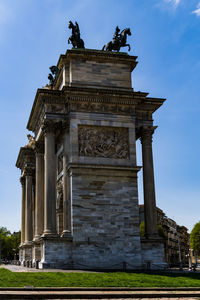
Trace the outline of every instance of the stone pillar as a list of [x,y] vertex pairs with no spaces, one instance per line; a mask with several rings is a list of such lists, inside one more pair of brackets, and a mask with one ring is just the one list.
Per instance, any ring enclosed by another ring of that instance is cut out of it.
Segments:
[[57,234],[56,229],[56,166],[55,143],[55,127],[54,122],[46,121],[43,127],[45,144],[44,177],[45,184],[44,185],[44,229],[43,236],[54,236]]
[[147,238],[153,238],[158,236],[157,223],[157,217],[156,206],[155,195],[154,172],[153,164],[152,143],[152,135],[154,131],[155,127],[143,127],[141,131],[142,154],[143,166],[143,177],[144,199],[144,206],[145,228],[145,233]]
[[38,143],[37,141],[35,150],[36,156],[36,181],[35,210],[35,233],[34,240],[36,240],[43,234],[44,226],[44,148],[43,143]]
[[25,199],[26,199],[25,196],[25,178],[23,177],[21,177],[20,180],[22,188],[22,193],[21,210],[21,243],[22,245],[25,241],[25,204],[26,206]]
[[32,224],[33,232],[32,234],[34,239],[35,233],[35,175],[32,179]]
[[30,168],[26,168],[25,171],[25,180],[26,178],[25,187],[25,203],[26,201],[25,210],[25,243],[29,243],[31,242],[33,237],[32,218],[32,180],[33,170]]
[[70,182],[69,177],[67,173],[68,156],[69,138],[69,126],[68,124],[64,124],[63,127],[64,132],[63,137],[63,231],[62,236],[71,236],[71,205],[70,186]]

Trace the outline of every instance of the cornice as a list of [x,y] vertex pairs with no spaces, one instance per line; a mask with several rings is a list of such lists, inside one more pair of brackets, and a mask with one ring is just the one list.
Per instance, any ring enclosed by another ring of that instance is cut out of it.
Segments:
[[36,93],[36,95],[34,101],[29,118],[27,125],[27,129],[34,132],[33,119],[37,117],[36,116],[41,110],[42,105],[48,98],[48,100],[53,102],[52,99],[59,98],[63,99],[62,98],[63,91],[58,90],[46,89],[38,89]]
[[[57,90],[38,89],[28,122],[27,129],[31,131],[35,131],[36,123],[39,119],[44,118],[41,116],[45,114],[44,104],[61,104],[65,105],[64,112],[61,113],[67,114],[73,107],[73,111],[79,110],[81,102],[89,105],[89,103],[94,103],[106,105],[121,105],[130,106],[129,110],[127,106],[124,111],[124,109],[120,107],[119,109],[111,109],[111,113],[126,113],[131,114],[135,111],[138,112],[138,116],[143,115],[145,111],[151,114],[159,108],[163,103],[166,100],[162,98],[157,98],[147,97],[148,93],[143,92],[127,91],[122,91],[113,89],[109,89],[76,87],[70,87],[65,86],[61,91]],[[103,107],[102,113],[106,113],[107,109]],[[98,108],[98,112],[101,113],[101,109]],[[84,110],[88,108],[85,107]]]
[[21,147],[20,149],[16,163],[16,167],[22,169],[24,165],[25,159],[25,158],[29,158],[33,160],[34,160],[35,156],[34,150],[30,148],[25,147]]
[[131,56],[126,53],[120,52],[121,53],[114,52],[110,52],[98,50],[88,49],[70,49],[72,50],[67,50],[65,55],[60,55],[57,65],[58,68],[61,69],[66,65],[69,64],[70,59],[84,59],[96,61],[108,62],[119,63],[128,64],[130,67],[131,71],[135,68],[138,62],[135,60],[137,60],[137,56]]

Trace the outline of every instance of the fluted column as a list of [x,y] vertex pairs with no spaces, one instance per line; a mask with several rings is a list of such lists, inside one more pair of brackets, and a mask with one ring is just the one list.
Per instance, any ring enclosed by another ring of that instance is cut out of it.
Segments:
[[66,123],[67,124],[63,124],[63,232],[62,236],[66,236],[66,237],[71,235],[71,205],[70,186],[69,177],[67,173],[68,156],[69,138],[69,125]]
[[41,143],[37,142],[35,147],[36,163],[36,176],[35,180],[36,184],[35,189],[35,234],[34,238],[35,240],[39,238],[43,233],[44,227],[44,147],[43,143]]
[[22,193],[21,210],[21,243],[22,245],[25,241],[25,204],[26,206],[25,199],[25,178],[23,177],[21,177],[20,180],[22,188]]
[[143,127],[140,132],[141,136],[142,149],[143,171],[143,177],[144,199],[144,206],[145,228],[145,233],[147,238],[150,238],[157,237],[158,233],[157,228],[157,216],[155,196],[154,172],[153,162],[152,145],[152,136],[155,128],[153,127]]
[[29,243],[31,242],[33,237],[32,218],[32,180],[33,170],[30,168],[26,168],[25,171],[25,181],[26,179],[25,186],[25,199],[26,197],[25,204],[26,202],[25,209],[25,243]]
[[44,223],[44,229],[43,236],[56,236],[56,166],[55,143],[55,125],[51,121],[46,121],[43,127],[45,144],[44,167]]

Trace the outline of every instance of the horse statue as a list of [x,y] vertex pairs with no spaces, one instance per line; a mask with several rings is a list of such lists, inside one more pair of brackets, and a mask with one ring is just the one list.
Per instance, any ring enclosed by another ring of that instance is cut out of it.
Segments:
[[85,48],[84,46],[84,42],[80,37],[80,33],[79,26],[77,22],[75,22],[75,26],[72,22],[73,21],[69,21],[68,28],[71,29],[72,29],[72,35],[69,37],[68,41],[68,45],[70,42],[74,48]]
[[115,32],[113,36],[113,40],[103,46],[102,51],[110,51],[114,50],[118,52],[119,52],[121,47],[126,47],[126,45],[129,49],[128,50],[129,52],[131,48],[129,44],[126,44],[127,36],[128,34],[130,37],[131,33],[130,28],[127,28],[121,31],[121,33],[119,33],[120,31],[119,27],[117,25]]

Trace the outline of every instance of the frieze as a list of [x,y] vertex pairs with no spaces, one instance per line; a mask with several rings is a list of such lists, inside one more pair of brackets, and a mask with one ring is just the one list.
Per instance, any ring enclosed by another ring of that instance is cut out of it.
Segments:
[[121,114],[131,114],[135,113],[135,110],[133,106],[131,105],[122,105],[112,104],[98,103],[80,102],[74,103],[76,102],[71,102],[70,105],[70,110],[73,111],[87,112],[96,113],[107,113],[116,114],[114,113]]
[[64,104],[60,105],[62,104],[56,104],[58,105],[52,104],[47,103],[45,106],[45,112],[48,113],[66,113],[66,109]]
[[97,126],[79,125],[78,128],[79,153],[79,156],[94,157],[110,158],[119,159],[129,159],[129,136],[128,138],[129,133],[128,128],[113,127],[101,126]]

